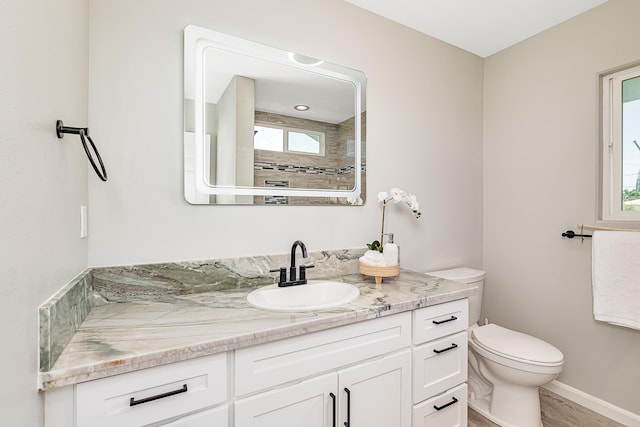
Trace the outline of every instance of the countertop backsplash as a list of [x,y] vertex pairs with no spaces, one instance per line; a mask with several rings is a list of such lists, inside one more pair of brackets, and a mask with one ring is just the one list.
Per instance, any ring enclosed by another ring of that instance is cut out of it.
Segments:
[[51,368],[93,307],[94,292],[92,286],[91,269],[87,269],[77,276],[39,307],[39,370],[42,372],[50,370]]

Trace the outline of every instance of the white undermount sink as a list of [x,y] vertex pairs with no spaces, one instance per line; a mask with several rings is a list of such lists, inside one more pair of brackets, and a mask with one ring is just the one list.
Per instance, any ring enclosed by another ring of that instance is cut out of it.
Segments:
[[350,284],[332,281],[310,280],[307,284],[285,287],[280,287],[276,284],[263,287],[255,290],[247,296],[247,302],[253,307],[266,310],[285,312],[302,311],[314,311],[338,307],[349,303],[358,298],[359,294],[358,288]]

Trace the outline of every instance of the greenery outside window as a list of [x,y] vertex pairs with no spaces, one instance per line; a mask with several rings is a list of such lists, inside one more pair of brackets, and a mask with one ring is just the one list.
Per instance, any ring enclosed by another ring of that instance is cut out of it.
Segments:
[[602,131],[602,220],[640,220],[640,65],[610,74],[602,77]]
[[321,156],[325,156],[325,136],[324,132],[313,131],[286,127],[277,127],[272,125],[262,124],[256,124],[254,127],[254,149],[282,152],[286,152]]

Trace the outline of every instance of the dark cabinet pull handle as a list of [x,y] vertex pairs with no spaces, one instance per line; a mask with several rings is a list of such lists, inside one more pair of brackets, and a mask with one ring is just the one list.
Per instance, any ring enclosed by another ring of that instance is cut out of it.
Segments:
[[449,319],[442,320],[440,321],[433,320],[432,323],[438,325],[452,321],[454,321],[458,319],[457,317],[452,315]]
[[136,401],[134,397],[130,397],[130,406],[133,406],[150,402],[156,400],[175,395],[186,392],[188,391],[187,384],[184,384],[180,389],[160,394],[146,398],[141,399]]
[[434,405],[434,408],[439,411],[448,407],[449,406],[454,404],[458,402],[458,401],[459,400],[454,397],[452,397],[452,401],[444,405],[439,407],[440,406]]
[[454,349],[458,347],[457,344],[453,343],[451,346],[441,350],[434,349],[433,351],[438,354]]
[[332,400],[332,426],[335,427],[336,427],[336,395],[332,393],[329,393],[330,396]]
[[346,391],[347,399],[347,420],[344,424],[345,427],[349,427],[350,425],[350,391],[348,388],[344,388],[345,393]]

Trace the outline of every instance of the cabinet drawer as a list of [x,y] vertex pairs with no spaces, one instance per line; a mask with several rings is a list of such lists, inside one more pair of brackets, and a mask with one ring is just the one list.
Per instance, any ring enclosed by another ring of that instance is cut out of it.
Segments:
[[227,354],[221,354],[180,362],[79,384],[76,389],[77,427],[129,427],[137,427],[160,421],[205,408],[227,400]]
[[425,399],[442,392],[467,380],[468,363],[467,358],[467,332],[462,332],[413,348],[413,402],[417,403]]
[[236,394],[241,395],[321,373],[410,346],[411,342],[411,314],[406,312],[399,314],[327,330],[238,350],[235,355],[235,380]]
[[438,338],[468,329],[468,299],[461,299],[416,310],[413,313],[414,328],[413,333],[413,344],[420,344]]
[[467,384],[461,384],[461,385],[423,402],[413,407],[412,427],[467,427]]

